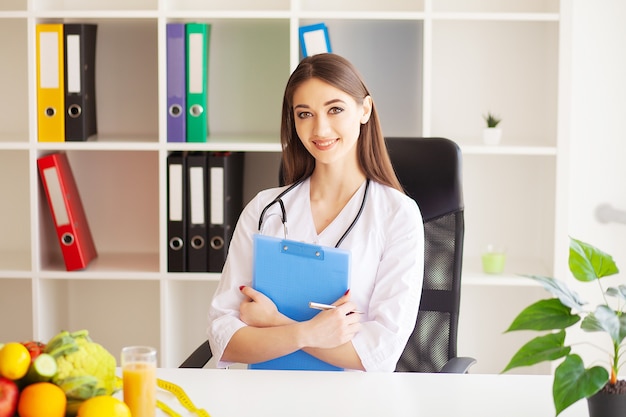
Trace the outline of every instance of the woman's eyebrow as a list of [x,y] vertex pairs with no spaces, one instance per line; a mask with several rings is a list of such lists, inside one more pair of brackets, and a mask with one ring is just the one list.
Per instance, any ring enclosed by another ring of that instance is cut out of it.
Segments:
[[[324,103],[324,106],[328,106],[332,104],[339,103],[345,103],[343,100],[339,99],[333,99]],[[306,104],[298,104],[294,106],[294,109],[301,108],[306,108],[306,109],[310,108],[310,106]]]

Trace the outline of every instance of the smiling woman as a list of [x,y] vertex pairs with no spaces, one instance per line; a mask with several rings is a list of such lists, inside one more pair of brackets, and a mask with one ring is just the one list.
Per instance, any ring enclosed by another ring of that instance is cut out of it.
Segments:
[[[278,358],[300,350],[338,368],[393,371],[415,324],[422,286],[424,240],[421,214],[415,202],[403,192],[391,165],[373,99],[356,69],[346,59],[334,54],[319,54],[304,59],[288,80],[283,101],[281,133],[285,187],[261,191],[243,211],[236,227],[225,266],[209,312],[209,343],[220,368],[235,362],[252,364]],[[350,289],[333,303],[336,308],[321,310],[310,320],[298,322],[283,314],[268,297],[252,288],[253,235],[258,232],[277,237],[284,237],[287,211],[290,219],[288,231],[291,240],[349,249],[351,253]]]

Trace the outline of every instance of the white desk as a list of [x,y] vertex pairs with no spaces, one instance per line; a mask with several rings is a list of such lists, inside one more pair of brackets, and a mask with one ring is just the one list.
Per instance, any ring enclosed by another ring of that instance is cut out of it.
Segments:
[[[474,375],[399,373],[320,372],[194,369],[158,369],[158,377],[181,386],[198,408],[204,408],[213,417],[406,417],[454,417],[458,416],[475,417],[550,417],[555,415],[551,394],[552,376],[518,375]],[[582,400],[563,412],[560,417],[588,417],[586,400]],[[177,406],[177,400],[167,393],[160,393],[159,398],[170,406]]]

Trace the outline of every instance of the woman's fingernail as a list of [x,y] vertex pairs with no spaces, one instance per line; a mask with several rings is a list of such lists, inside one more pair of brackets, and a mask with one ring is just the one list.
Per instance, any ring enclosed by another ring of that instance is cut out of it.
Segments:
[[344,294],[344,296],[348,295],[350,291],[350,289],[348,289]]
[[240,291],[242,291],[245,287],[245,285],[243,285],[239,287]]

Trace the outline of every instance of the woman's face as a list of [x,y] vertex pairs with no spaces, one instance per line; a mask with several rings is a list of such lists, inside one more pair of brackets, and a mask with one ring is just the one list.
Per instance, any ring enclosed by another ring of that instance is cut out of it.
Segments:
[[371,111],[371,100],[369,96],[364,99],[362,104],[357,102],[348,94],[317,78],[311,78],[300,85],[295,91],[293,97],[293,108],[296,132],[305,147],[318,163],[329,164],[351,158],[356,159],[356,144],[359,137],[361,124],[368,122]]

